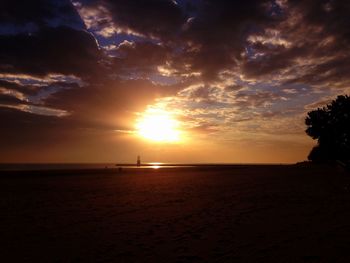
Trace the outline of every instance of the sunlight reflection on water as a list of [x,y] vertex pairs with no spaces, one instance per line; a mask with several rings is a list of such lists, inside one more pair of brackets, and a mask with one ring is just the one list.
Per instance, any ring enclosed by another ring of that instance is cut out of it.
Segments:
[[150,168],[157,169],[161,168],[164,164],[160,162],[152,162],[148,163],[150,166]]

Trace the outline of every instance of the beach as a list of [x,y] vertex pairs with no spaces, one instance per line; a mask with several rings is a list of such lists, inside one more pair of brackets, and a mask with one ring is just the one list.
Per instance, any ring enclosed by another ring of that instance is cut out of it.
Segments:
[[328,165],[238,165],[227,167],[186,167],[151,169],[104,169],[41,171],[9,171],[0,173],[0,246],[2,262],[350,262],[349,242],[350,236],[350,175],[339,168]]

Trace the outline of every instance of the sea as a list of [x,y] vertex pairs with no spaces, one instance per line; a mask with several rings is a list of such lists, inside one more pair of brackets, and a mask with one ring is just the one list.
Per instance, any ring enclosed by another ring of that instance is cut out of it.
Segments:
[[146,163],[139,166],[135,164],[127,164],[105,163],[11,163],[9,164],[0,164],[0,171],[24,171],[47,170],[70,170],[79,169],[77,170],[84,169],[105,169],[126,168],[148,168],[171,167],[175,167],[174,165],[159,163]]
[[0,171],[29,171],[52,170],[71,170],[78,169],[76,170],[89,169],[108,169],[129,168],[134,169],[147,168],[151,169],[170,168],[193,167],[199,167],[228,166],[235,167],[239,166],[262,165],[284,165],[280,163],[279,164],[273,163],[275,164],[261,163],[263,164],[255,163],[201,163],[191,164],[169,163],[161,163],[152,162],[148,163],[144,163],[139,166],[135,164],[121,163],[122,164],[112,163],[7,163],[0,163]]

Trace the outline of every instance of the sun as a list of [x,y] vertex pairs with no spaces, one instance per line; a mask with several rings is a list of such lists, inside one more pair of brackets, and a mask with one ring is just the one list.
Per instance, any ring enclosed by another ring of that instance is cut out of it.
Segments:
[[163,110],[157,109],[147,109],[137,121],[136,126],[137,134],[145,139],[150,140],[156,142],[167,142],[172,143],[179,142],[180,140],[179,122],[168,112]]

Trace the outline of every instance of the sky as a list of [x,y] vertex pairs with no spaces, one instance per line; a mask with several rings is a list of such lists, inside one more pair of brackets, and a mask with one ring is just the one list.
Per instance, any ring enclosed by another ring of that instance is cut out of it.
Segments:
[[[196,163],[291,163],[305,160],[315,142],[305,134],[305,118],[308,111],[324,106],[340,94],[350,94],[350,2],[343,0],[247,0],[243,1],[223,0],[35,0],[28,1],[2,0],[0,13],[0,162],[80,163],[85,162],[134,162],[139,154],[142,161]],[[162,123],[143,133],[139,131],[142,121],[155,114],[167,117],[155,119]],[[176,140],[157,140],[151,137],[162,133],[168,122],[174,125],[171,136],[180,137]],[[149,132],[152,136],[142,136]]]

